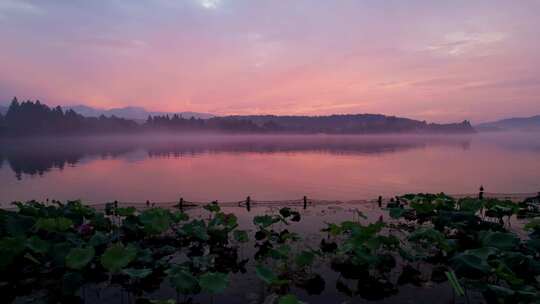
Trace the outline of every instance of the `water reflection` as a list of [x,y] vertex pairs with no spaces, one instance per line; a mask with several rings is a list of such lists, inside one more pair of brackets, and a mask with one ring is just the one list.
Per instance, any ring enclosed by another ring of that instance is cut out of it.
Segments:
[[5,161],[0,170],[0,205],[16,200],[81,199],[95,204],[113,200],[127,202],[173,202],[181,198],[193,201],[232,201],[243,200],[249,195],[255,200],[282,200],[299,199],[306,195],[311,198],[334,200],[352,200],[413,192],[475,193],[482,184],[488,192],[511,193],[535,193],[539,191],[540,169],[540,136],[520,135],[505,136],[477,134],[469,137],[449,136],[435,137],[413,136],[203,136],[106,137],[78,139],[55,139],[0,141],[0,158]]
[[204,154],[227,153],[279,153],[314,152],[341,155],[396,153],[416,149],[423,149],[430,146],[443,146],[452,147],[468,150],[471,144],[471,139],[458,137],[384,136],[375,137],[341,136],[230,136],[179,137],[162,136],[151,138],[134,137],[128,138],[107,137],[91,138],[78,138],[23,140],[2,142],[0,146],[0,168],[4,160],[15,174],[16,178],[20,181],[26,175],[37,175],[41,176],[53,169],[63,170],[67,166],[75,166],[84,159],[126,158],[137,151],[143,151],[143,157],[153,158],[160,157],[172,158],[189,157]]

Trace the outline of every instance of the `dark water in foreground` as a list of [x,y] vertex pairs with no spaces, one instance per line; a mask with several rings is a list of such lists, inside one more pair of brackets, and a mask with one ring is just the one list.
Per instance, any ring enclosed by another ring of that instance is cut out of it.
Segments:
[[193,201],[208,201],[216,199],[223,201],[241,200],[250,194],[254,199],[265,200],[297,199],[305,195],[311,198],[341,200],[351,200],[414,192],[475,193],[482,183],[488,192],[511,193],[532,193],[540,190],[540,134],[478,134],[467,136],[448,136],[436,137],[414,136],[157,136],[142,138],[119,138],[53,139],[0,141],[0,201],[4,205],[12,200],[46,199],[82,199],[93,204],[112,200],[139,202],[150,200],[157,202],[177,201],[180,197]]

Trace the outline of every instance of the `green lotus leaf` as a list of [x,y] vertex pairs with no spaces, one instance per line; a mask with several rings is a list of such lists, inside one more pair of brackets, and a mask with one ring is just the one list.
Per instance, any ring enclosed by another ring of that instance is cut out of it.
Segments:
[[466,253],[474,255],[479,257],[483,260],[485,260],[487,261],[490,257],[498,254],[499,252],[499,250],[495,248],[491,247],[481,247],[483,248],[471,249],[466,251]]
[[540,239],[536,238],[538,239],[529,239],[526,243],[529,248],[537,252],[540,252]]
[[218,230],[231,231],[238,226],[237,219],[237,217],[233,214],[216,213],[214,217],[208,224],[209,229]]
[[186,221],[189,220],[189,215],[183,212],[176,212],[172,213],[171,217],[174,223],[178,223],[182,221]]
[[487,286],[488,290],[494,293],[498,298],[502,300],[503,298],[510,297],[514,295],[515,295],[515,291],[509,288],[502,286],[488,284]]
[[143,224],[143,230],[148,234],[160,234],[164,232],[169,229],[171,222],[170,212],[164,209],[153,208],[143,211],[139,217],[140,222]]
[[481,210],[484,206],[484,200],[479,200],[481,199],[466,197],[468,198],[463,198],[458,201],[458,205],[461,207],[459,209],[462,211],[468,211],[474,213],[475,213]]
[[126,217],[129,216],[134,215],[136,211],[136,208],[132,207],[119,207],[121,208],[117,208],[117,214],[120,216]]
[[173,267],[167,271],[168,276],[170,284],[181,294],[194,294],[198,292],[199,288],[199,283],[196,277],[189,272],[181,268],[177,267]]
[[170,300],[150,300],[150,303],[153,304],[177,304],[177,301],[172,299],[168,299]]
[[269,215],[263,215],[261,216],[256,216],[254,217],[253,222],[256,226],[260,226],[262,228],[266,228],[275,223],[279,221],[279,218],[276,218]]
[[248,234],[246,231],[242,230],[235,230],[233,234],[234,235],[234,239],[239,242],[244,243],[248,242],[249,240]]
[[137,256],[137,261],[140,262],[144,263],[149,264],[154,262],[154,259],[152,250],[148,248],[146,248],[138,251]]
[[297,254],[295,261],[298,266],[301,267],[311,266],[313,263],[315,258],[315,254],[311,251],[302,251],[298,256]]
[[398,219],[402,217],[408,210],[408,209],[396,207],[392,208],[390,208],[388,209],[390,217],[395,218],[393,219]]
[[524,284],[524,280],[520,279],[504,262],[500,261],[496,261],[494,262],[495,266],[495,273],[497,277],[502,279],[512,286],[520,286]]
[[486,231],[481,231],[479,237],[481,242],[484,247],[493,247],[502,250],[511,250],[515,248],[519,245],[520,241],[518,237],[511,233],[498,232]]
[[211,272],[203,274],[199,278],[199,283],[202,290],[209,293],[214,294],[220,293],[224,291],[227,287],[229,283],[229,279],[228,274],[222,273],[218,273]]
[[451,261],[454,271],[461,276],[472,278],[478,278],[488,274],[491,270],[491,268],[483,257],[477,254],[469,252],[465,252],[455,256]]
[[326,232],[333,236],[337,236],[343,233],[344,228],[343,230],[342,226],[338,225],[334,223],[326,223],[327,225],[328,226],[321,231]]
[[21,238],[8,237],[0,239],[0,269],[4,269],[8,266],[20,255],[24,252],[25,246],[25,240]]
[[206,210],[210,212],[216,213],[220,211],[221,210],[218,204],[216,203],[210,203],[212,204],[208,204],[203,207]]
[[143,279],[152,274],[152,270],[148,268],[136,269],[138,268],[127,268],[122,270],[122,273],[128,275],[130,278],[135,279]]
[[196,238],[200,240],[206,241],[209,240],[209,236],[207,230],[206,223],[202,220],[194,220],[189,223],[183,225],[181,230],[185,235]]
[[291,246],[287,244],[282,244],[284,245],[281,245],[275,249],[271,249],[270,254],[271,255],[273,259],[280,259],[284,260],[288,258],[291,251]]
[[262,265],[258,265],[255,269],[256,275],[263,281],[267,284],[270,285],[279,285],[287,283],[288,282],[284,280],[280,280],[278,276],[269,268],[266,267]]
[[108,248],[104,253],[101,258],[101,263],[104,268],[113,273],[119,272],[122,268],[126,267],[129,263],[135,259],[137,251],[135,247],[132,245],[125,246],[120,243],[116,243]]
[[525,223],[524,229],[527,230],[532,230],[532,231],[536,230],[540,230],[540,218],[536,218],[531,220],[526,224]]
[[299,301],[296,296],[292,295],[293,294],[289,294],[284,296],[283,296],[279,298],[279,300],[278,304],[300,304],[303,303]]
[[27,239],[26,246],[28,248],[34,252],[37,253],[43,254],[47,253],[51,245],[48,241],[43,240],[37,236],[32,236],[31,238]]
[[83,269],[87,264],[91,262],[95,255],[95,249],[90,246],[85,247],[71,249],[65,259],[66,267],[77,270]]
[[420,244],[424,246],[435,245],[441,249],[447,251],[450,249],[450,246],[444,235],[440,232],[432,228],[419,228],[409,235],[408,240],[415,243]]
[[96,231],[92,237],[90,239],[88,243],[92,246],[95,247],[104,245],[108,243],[109,242],[109,238],[106,234],[102,233],[104,232]]
[[73,224],[72,220],[69,219],[64,217],[58,217],[56,218],[40,218],[36,221],[35,226],[37,229],[42,230],[49,232],[62,232],[66,231],[70,228],[71,228]]
[[260,265],[256,267],[256,275],[267,284],[271,284],[273,281],[277,279],[277,277],[272,270],[264,266]]
[[6,218],[4,226],[8,234],[15,237],[23,237],[31,233],[31,229],[34,225],[34,219],[29,216],[18,215],[16,216],[10,216]]
[[73,248],[73,244],[72,244],[68,242],[61,242],[59,243],[55,243],[51,248],[49,253],[52,258],[54,263],[58,266],[64,266],[65,264],[65,259],[70,250]]

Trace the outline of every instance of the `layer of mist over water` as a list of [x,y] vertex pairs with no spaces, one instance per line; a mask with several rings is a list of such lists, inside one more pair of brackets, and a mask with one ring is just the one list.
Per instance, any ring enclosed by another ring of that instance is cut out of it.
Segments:
[[305,195],[319,199],[352,200],[414,192],[474,193],[482,183],[489,192],[537,192],[540,188],[540,135],[532,133],[483,133],[463,136],[430,136],[408,135],[361,136],[349,135],[297,135],[277,136],[169,135],[68,138],[49,138],[0,141],[0,200],[4,205],[14,200],[45,199],[82,199],[93,204],[114,200],[130,202],[143,202],[147,200],[158,202],[176,201],[181,197],[193,201],[221,200],[226,201],[242,200],[249,195],[256,199],[267,200],[297,199]]

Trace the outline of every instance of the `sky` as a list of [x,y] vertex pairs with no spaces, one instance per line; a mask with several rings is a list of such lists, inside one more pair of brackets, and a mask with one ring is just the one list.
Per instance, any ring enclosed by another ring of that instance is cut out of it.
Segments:
[[437,122],[469,120],[479,122],[514,116],[532,116],[540,113],[540,1],[458,0],[450,1],[350,0],[117,0],[0,0],[0,101],[7,104],[14,95],[24,99],[38,99],[50,105],[67,105],[84,104],[101,108],[140,106],[156,111],[194,111],[218,114],[268,114],[317,115],[353,113],[381,113]]

